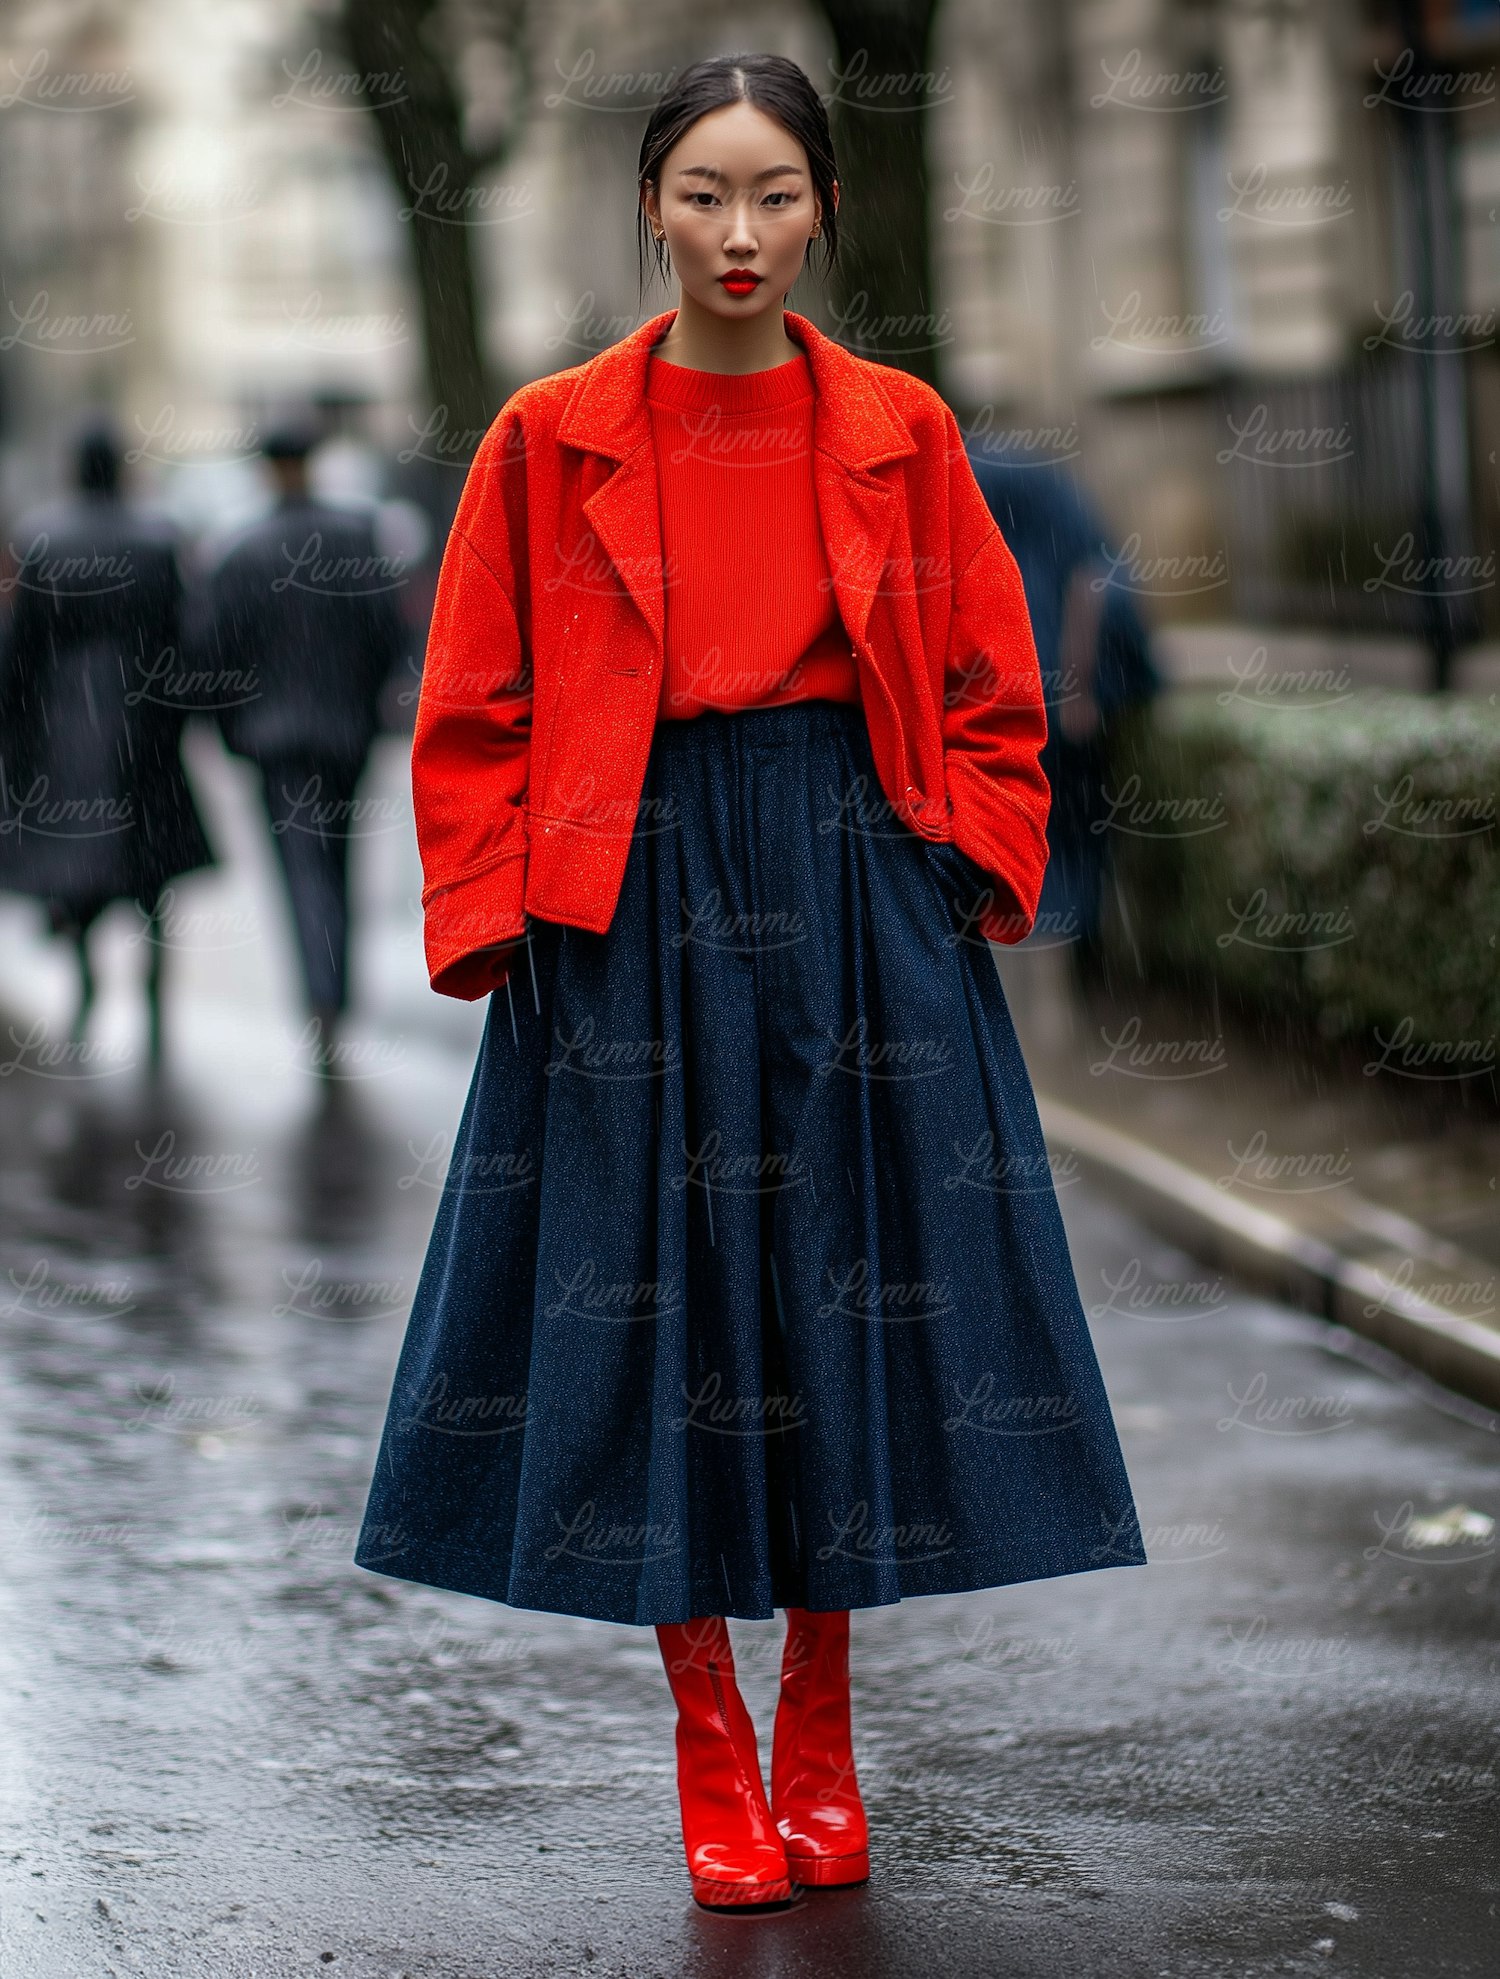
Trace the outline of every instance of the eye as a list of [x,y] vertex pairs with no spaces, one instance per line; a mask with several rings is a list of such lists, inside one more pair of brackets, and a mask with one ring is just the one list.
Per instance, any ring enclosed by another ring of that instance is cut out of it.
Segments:
[[688,195],[690,204],[695,204],[702,199],[712,203],[716,203],[716,195],[705,191],[698,191]]
[[768,199],[772,199],[790,203],[794,201],[795,195],[786,191],[779,191],[768,195]]

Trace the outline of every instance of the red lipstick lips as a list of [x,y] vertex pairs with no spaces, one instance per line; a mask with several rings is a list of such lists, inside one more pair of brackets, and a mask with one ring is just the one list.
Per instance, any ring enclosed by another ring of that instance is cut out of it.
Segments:
[[763,278],[747,270],[732,270],[719,278],[720,286],[732,295],[747,295],[755,289]]

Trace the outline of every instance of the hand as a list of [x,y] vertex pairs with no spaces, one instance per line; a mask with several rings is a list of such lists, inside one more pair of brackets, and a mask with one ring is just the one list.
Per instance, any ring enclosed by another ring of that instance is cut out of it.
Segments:
[[1098,705],[1091,695],[1080,694],[1076,699],[1062,702],[1058,709],[1058,725],[1062,734],[1073,744],[1082,745],[1090,741],[1100,729],[1101,715]]

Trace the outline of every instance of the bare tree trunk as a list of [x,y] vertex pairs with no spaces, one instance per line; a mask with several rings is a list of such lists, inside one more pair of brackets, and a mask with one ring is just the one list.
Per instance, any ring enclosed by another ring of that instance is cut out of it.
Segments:
[[466,458],[471,456],[493,415],[497,402],[484,358],[472,251],[472,188],[479,162],[466,153],[462,135],[462,106],[434,39],[436,0],[340,0],[338,23],[400,197],[402,217],[410,233],[423,334],[427,382],[433,410],[444,422],[444,445]]
[[937,0],[819,0],[835,40],[838,73],[830,112],[847,218],[833,277],[841,337],[864,355],[905,368],[936,384],[938,333],[933,300],[926,145],[930,53]]

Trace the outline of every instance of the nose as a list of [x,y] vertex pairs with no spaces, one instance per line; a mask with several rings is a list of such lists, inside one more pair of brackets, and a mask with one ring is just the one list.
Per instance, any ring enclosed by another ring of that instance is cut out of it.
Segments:
[[736,199],[729,208],[729,223],[724,242],[725,251],[729,253],[754,255],[758,246],[758,238],[750,223],[747,204],[744,199]]

